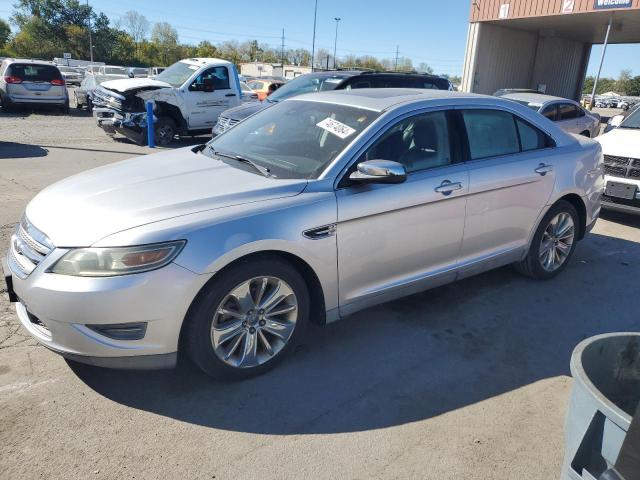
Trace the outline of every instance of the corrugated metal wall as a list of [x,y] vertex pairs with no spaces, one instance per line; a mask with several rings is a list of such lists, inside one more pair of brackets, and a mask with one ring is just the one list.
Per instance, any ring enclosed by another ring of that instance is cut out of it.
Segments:
[[529,88],[536,56],[537,34],[530,32],[482,23],[474,26],[476,30],[472,43],[476,44],[474,49],[467,48],[463,84],[463,90],[479,93],[490,94],[501,88]]
[[[519,18],[536,16],[557,15],[562,13],[563,0],[476,0],[471,2],[470,22],[474,22],[490,20],[497,20],[499,17],[499,9],[502,4],[509,4],[509,13],[507,18]],[[594,0],[574,0],[572,14],[595,11],[594,6]],[[640,0],[633,0],[631,8],[640,8]]]
[[578,99],[591,46],[581,42],[555,37],[540,37],[538,33],[504,27],[490,23],[476,23],[470,25],[462,81],[462,91],[490,94],[501,88],[537,88],[541,84],[546,85],[546,94]]
[[585,67],[588,60],[589,49],[584,43],[556,37],[540,37],[533,72],[531,84],[535,87],[539,84],[546,84],[546,93],[568,98],[576,98],[579,94]]

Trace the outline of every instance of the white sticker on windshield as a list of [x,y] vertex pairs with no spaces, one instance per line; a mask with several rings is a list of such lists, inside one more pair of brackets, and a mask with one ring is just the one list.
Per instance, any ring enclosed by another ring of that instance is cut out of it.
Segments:
[[200,67],[196,65],[189,65],[188,68],[192,70],[198,70]]
[[344,139],[356,132],[356,130],[347,125],[329,117],[328,117],[315,125],[337,136],[342,139]]

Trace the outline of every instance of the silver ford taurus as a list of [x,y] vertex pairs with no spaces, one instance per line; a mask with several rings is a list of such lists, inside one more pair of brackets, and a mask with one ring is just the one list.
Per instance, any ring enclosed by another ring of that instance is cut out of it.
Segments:
[[22,324],[40,343],[74,361],[119,368],[154,368],[174,366],[179,351],[187,354],[208,374],[246,376],[272,368],[302,337],[308,324],[332,322],[358,310],[511,263],[529,277],[551,279],[565,268],[577,245],[598,218],[603,187],[603,156],[597,142],[566,134],[552,122],[523,105],[498,98],[429,90],[378,89],[314,94],[284,101],[255,115],[205,145],[136,158],[79,174],[46,188],[31,201],[11,240],[6,278]]

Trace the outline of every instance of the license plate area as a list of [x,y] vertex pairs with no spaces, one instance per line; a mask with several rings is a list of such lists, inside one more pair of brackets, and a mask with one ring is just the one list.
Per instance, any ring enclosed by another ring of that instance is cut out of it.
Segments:
[[635,199],[636,194],[637,190],[637,185],[620,182],[608,181],[605,188],[605,193],[607,196],[631,200]]

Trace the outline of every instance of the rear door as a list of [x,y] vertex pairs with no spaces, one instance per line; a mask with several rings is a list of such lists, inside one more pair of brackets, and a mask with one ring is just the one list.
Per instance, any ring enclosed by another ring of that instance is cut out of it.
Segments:
[[[216,122],[219,115],[225,110],[239,103],[238,93],[233,89],[229,69],[225,66],[214,66],[206,69],[199,73],[189,86],[185,98],[189,113],[188,124],[190,129],[200,129],[211,128]],[[210,85],[214,91],[208,91]]]
[[506,111],[495,109],[465,109],[461,113],[468,139],[467,166],[469,170],[469,186],[465,230],[460,259],[463,270],[462,275],[476,273],[492,266],[487,264],[493,261],[500,263],[517,260],[528,240],[530,233],[553,191],[555,182],[554,141],[543,132],[526,121]]
[[8,92],[12,97],[33,100],[40,98],[44,101],[64,99],[66,95],[66,86],[60,71],[53,65],[28,64],[14,63],[9,66],[5,75],[14,79],[8,86]]

